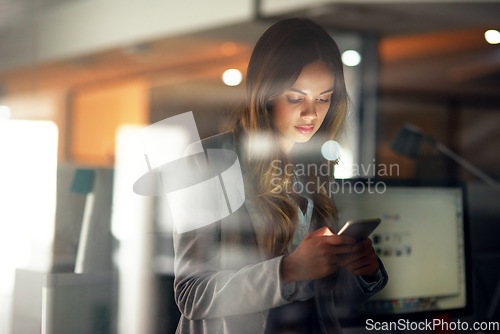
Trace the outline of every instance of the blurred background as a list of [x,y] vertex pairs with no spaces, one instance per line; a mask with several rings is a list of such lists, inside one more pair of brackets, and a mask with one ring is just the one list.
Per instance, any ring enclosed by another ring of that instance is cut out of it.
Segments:
[[[177,323],[178,311],[172,301],[171,229],[161,200],[134,195],[131,188],[136,179],[147,171],[141,148],[130,134],[146,125],[192,110],[201,138],[222,132],[229,113],[241,104],[244,96],[243,80],[253,45],[269,25],[285,17],[309,17],[329,29],[342,51],[351,103],[348,129],[340,140],[343,148],[340,177],[359,177],[350,166],[363,164],[398,165],[397,173],[376,176],[396,178],[461,180],[467,183],[474,279],[475,315],[485,314],[500,277],[500,193],[427,144],[422,146],[416,158],[403,157],[390,149],[390,143],[404,124],[413,124],[492,177],[500,181],[500,55],[498,31],[485,35],[485,31],[499,29],[500,1],[442,1],[228,0],[201,1],[25,0],[0,0],[0,333],[64,332],[73,327],[72,333],[172,333]],[[223,80],[224,72],[234,70]]]

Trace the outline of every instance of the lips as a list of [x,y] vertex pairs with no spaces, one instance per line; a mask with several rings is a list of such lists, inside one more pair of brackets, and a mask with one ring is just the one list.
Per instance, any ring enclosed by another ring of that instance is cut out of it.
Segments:
[[300,133],[305,134],[311,134],[314,129],[314,125],[308,125],[304,126],[295,126],[295,127]]

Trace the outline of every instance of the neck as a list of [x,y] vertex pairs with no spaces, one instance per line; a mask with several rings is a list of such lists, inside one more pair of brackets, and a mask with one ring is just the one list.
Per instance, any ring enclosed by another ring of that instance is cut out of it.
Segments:
[[286,155],[288,156],[295,143],[292,141],[288,140],[284,138],[281,138],[280,142],[281,146],[282,149],[285,154]]

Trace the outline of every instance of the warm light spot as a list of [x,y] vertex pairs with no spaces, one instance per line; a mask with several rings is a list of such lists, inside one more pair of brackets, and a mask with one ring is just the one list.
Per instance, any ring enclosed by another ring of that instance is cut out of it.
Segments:
[[238,47],[236,43],[228,41],[223,43],[220,48],[221,53],[225,56],[232,56],[236,54],[238,50]]

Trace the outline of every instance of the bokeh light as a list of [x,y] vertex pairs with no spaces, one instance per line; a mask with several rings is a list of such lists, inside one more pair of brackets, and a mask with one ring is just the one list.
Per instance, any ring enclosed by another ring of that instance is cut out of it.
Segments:
[[347,66],[356,66],[360,64],[361,60],[361,56],[358,51],[352,50],[348,50],[342,53],[342,62]]
[[223,83],[229,86],[236,86],[240,84],[242,80],[242,75],[240,71],[236,69],[228,69],[223,73],[222,77]]
[[321,152],[324,158],[330,161],[334,161],[339,159],[340,155],[341,147],[339,143],[333,140],[329,140],[324,143],[321,148]]
[[489,44],[499,44],[500,42],[500,32],[497,30],[487,30],[484,35],[486,40]]

